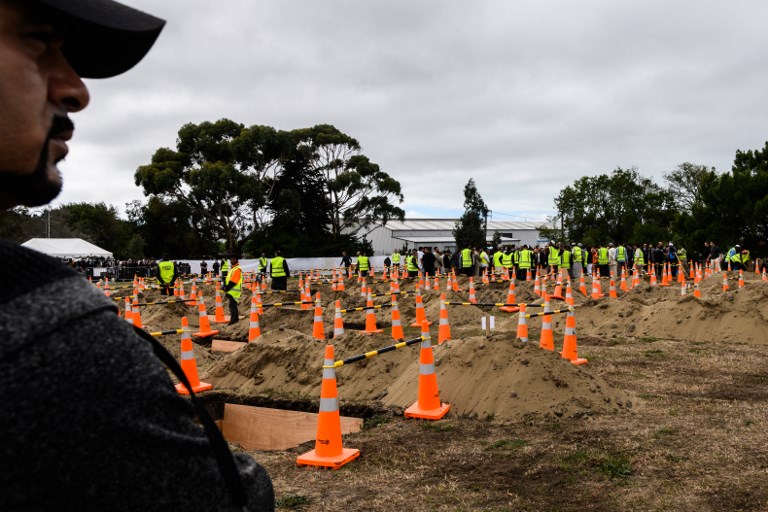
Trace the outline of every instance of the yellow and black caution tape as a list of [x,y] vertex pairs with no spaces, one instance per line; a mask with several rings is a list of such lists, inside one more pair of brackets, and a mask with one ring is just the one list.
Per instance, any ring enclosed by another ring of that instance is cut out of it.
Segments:
[[366,310],[386,308],[386,307],[390,307],[392,306],[391,302],[390,304],[384,304],[378,305],[368,306],[353,308],[341,309],[340,312],[343,313],[358,311],[362,311]]
[[148,333],[150,336],[157,337],[168,335],[181,334],[184,332],[184,329],[177,329],[173,330],[169,330],[153,332]]
[[187,305],[194,306],[196,303],[197,299],[192,299],[186,298],[188,299],[178,299],[162,301],[149,302],[137,303],[132,305],[138,306],[161,305],[180,303],[186,303]]
[[332,366],[323,366],[323,368],[337,368],[343,366],[343,365],[352,363],[371,358],[375,356],[409,346],[422,341],[423,337],[420,337],[409,340],[400,342],[396,344],[355,356],[342,360],[336,360]]
[[569,309],[563,309],[553,310],[548,312],[544,312],[531,314],[527,314],[526,313],[525,318],[529,318],[540,317],[555,314],[560,314],[567,313],[573,310],[572,308],[567,308]]
[[448,305],[457,306],[473,306],[496,307],[518,307],[522,306],[531,307],[544,307],[544,304],[536,304],[514,303],[481,303],[459,302],[454,302],[444,301],[444,304]]

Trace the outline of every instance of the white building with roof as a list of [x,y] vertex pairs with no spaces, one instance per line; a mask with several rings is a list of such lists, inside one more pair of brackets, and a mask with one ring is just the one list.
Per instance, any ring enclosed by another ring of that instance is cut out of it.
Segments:
[[[396,249],[426,247],[437,247],[441,250],[448,249],[455,253],[456,244],[453,232],[457,219],[405,219],[404,221],[390,220],[384,225],[374,225],[364,238],[371,242],[373,249],[373,255],[389,255]],[[539,228],[545,222],[517,221],[488,221],[487,228],[487,242],[491,244],[495,233],[499,233],[503,245],[517,245],[526,244],[533,247],[542,242],[539,235]]]

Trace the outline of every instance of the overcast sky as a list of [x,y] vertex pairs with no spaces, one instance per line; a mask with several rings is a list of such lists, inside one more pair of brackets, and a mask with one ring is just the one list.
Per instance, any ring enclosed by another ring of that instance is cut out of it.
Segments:
[[87,81],[92,97],[90,108],[74,116],[77,129],[67,161],[62,164],[66,188],[56,203],[105,201],[123,210],[126,202],[145,197],[132,178],[137,167],[148,162],[157,147],[175,147],[176,133],[183,124],[229,118],[246,125],[261,124],[287,130],[327,123],[360,140],[364,153],[402,184],[407,217],[458,217],[463,211],[463,188],[471,176],[496,220],[543,220],[554,212],[553,198],[576,179],[634,166],[661,185],[663,173],[686,161],[730,171],[736,150],[761,149],[768,138],[768,0],[654,0],[400,1],[348,0],[124,0],[128,4],[169,20],[154,49],[138,66],[119,78]]

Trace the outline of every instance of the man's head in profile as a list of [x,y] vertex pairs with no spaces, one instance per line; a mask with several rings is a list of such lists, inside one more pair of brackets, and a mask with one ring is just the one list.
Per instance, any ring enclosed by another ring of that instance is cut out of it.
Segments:
[[0,0],[0,132],[0,210],[19,206],[42,206],[55,198],[61,190],[62,180],[57,164],[69,153],[67,143],[74,135],[74,125],[68,116],[85,108],[89,102],[89,93],[81,78],[107,78],[123,73],[139,62],[153,45],[165,22],[152,16],[109,0]]

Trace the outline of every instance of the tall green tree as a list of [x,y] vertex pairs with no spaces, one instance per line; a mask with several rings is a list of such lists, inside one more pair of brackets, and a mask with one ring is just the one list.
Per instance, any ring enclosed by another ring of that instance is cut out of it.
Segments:
[[617,168],[609,175],[603,174],[592,177],[582,177],[561,191],[555,200],[558,215],[562,220],[566,239],[580,241],[590,245],[611,241],[622,242],[659,240],[668,238],[671,224],[674,217],[674,202],[672,194],[649,179],[640,175],[636,168],[627,169]]
[[145,205],[138,201],[129,203],[127,210],[128,218],[135,226],[143,242],[143,253],[145,257],[158,258],[165,255],[173,259],[212,257],[222,252],[224,248],[217,243],[218,237],[215,228],[206,224],[205,219],[191,209],[188,204],[178,201],[165,199],[157,196],[151,196]]
[[693,164],[689,162],[679,164],[675,170],[663,174],[664,179],[668,182],[668,189],[673,196],[678,209],[682,211],[689,211],[696,205],[700,205],[703,200],[704,188],[709,178],[716,175],[715,169],[704,165]]
[[405,212],[396,205],[404,201],[400,183],[361,153],[361,147],[358,141],[331,125],[323,124],[309,128],[294,131],[299,147],[308,148],[311,152],[311,170],[319,173],[330,210],[331,236],[335,239],[339,239],[345,234],[356,236],[376,222],[386,223],[390,219],[404,219]]
[[[135,183],[144,188],[144,193],[183,203],[217,229],[229,252],[237,252],[237,245],[254,226],[253,201],[260,189],[259,176],[243,171],[241,163],[237,160],[234,141],[238,139],[244,130],[244,125],[223,118],[215,123],[188,124],[179,129],[176,150],[161,148],[154,153],[150,164],[139,167],[135,174]],[[254,157],[245,164],[245,168],[255,167],[258,158]]]
[[474,180],[470,178],[464,189],[464,205],[465,211],[461,218],[456,222],[453,233],[457,246],[458,250],[468,247],[475,247],[480,248],[486,246],[486,234],[485,230],[489,209],[477,190]]

